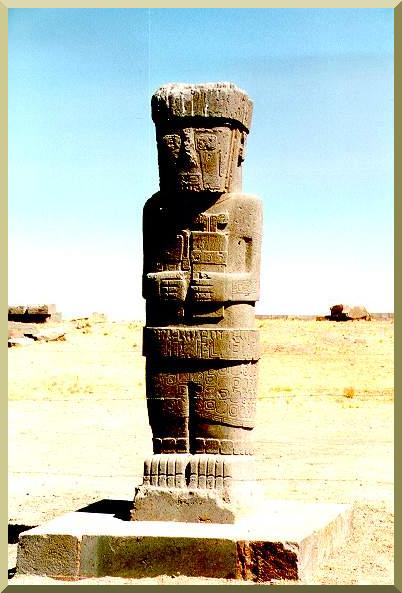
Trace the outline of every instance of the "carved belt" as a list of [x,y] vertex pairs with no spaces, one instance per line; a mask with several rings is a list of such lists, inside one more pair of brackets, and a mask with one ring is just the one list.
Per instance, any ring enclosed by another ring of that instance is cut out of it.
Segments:
[[145,327],[143,333],[143,355],[160,358],[183,359],[220,360],[244,360],[257,361],[260,357],[259,331],[254,329],[225,329],[175,328],[158,327],[154,328]]

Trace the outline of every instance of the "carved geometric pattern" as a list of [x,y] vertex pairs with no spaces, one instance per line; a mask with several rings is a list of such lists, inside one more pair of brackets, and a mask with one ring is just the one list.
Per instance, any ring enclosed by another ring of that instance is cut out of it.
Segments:
[[[159,368],[153,365],[148,365],[147,372],[147,394],[149,410],[157,409],[166,417],[174,414],[188,417],[190,408],[198,418],[224,423],[233,426],[239,426],[250,428],[254,426],[255,409],[257,393],[257,363],[243,363],[200,370],[180,370],[176,367],[176,372],[172,372],[167,366]],[[186,406],[186,394],[189,400]]]
[[252,444],[241,440],[198,438],[197,438],[195,440],[195,453],[199,454],[203,453],[210,454],[233,455],[253,455],[253,448]]
[[186,359],[219,360],[251,360],[256,361],[260,358],[259,339],[259,330],[247,329],[209,329],[173,327],[169,328],[159,327],[145,327],[143,333],[143,354],[147,356],[167,358]]
[[189,442],[187,438],[172,438],[168,437],[166,438],[153,438],[153,449],[156,454],[161,453],[184,453],[188,452],[189,448]]
[[244,479],[245,471],[247,472],[247,466],[243,463],[239,464],[232,459],[226,459],[218,455],[174,455],[156,454],[144,462],[143,484],[160,488],[216,489],[222,489],[231,485],[233,480]]
[[144,463],[144,469],[143,484],[146,485],[166,487],[175,487],[180,488],[186,486],[186,469],[189,457],[186,455],[178,456],[162,455],[155,455],[150,459],[146,459]]

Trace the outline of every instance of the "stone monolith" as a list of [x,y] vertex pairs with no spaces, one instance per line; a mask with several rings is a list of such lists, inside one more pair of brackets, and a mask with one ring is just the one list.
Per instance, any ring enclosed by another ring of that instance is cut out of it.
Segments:
[[58,579],[78,580],[89,577],[151,578],[160,575],[239,579],[260,583],[286,579],[310,584],[316,569],[350,534],[353,513],[350,505],[267,499],[259,493],[255,474],[252,437],[255,415],[259,350],[254,308],[258,296],[262,214],[259,199],[241,192],[241,168],[244,157],[245,141],[250,126],[252,103],[244,92],[229,82],[192,85],[173,84],[162,87],[153,95],[152,106],[159,156],[160,190],[145,204],[143,222],[144,256],[143,293],[147,303],[143,345],[146,362],[146,394],[154,451],[144,462],[143,483],[136,488],[134,503],[117,500],[103,500],[77,512],[69,513],[19,535],[17,574],[48,575]]
[[262,213],[261,201],[255,196],[241,193],[241,171],[252,114],[252,103],[246,93],[231,83],[169,84],[158,89],[152,98],[152,117],[156,127],[160,184],[160,190],[145,203],[143,218],[143,295],[146,300],[146,325],[143,336],[143,352],[146,357],[146,392],[149,420],[153,435],[153,456],[145,460],[143,482],[136,494],[132,519],[231,522],[256,488],[253,482],[253,449],[251,436],[255,420],[259,334],[255,324],[255,303],[258,298]]

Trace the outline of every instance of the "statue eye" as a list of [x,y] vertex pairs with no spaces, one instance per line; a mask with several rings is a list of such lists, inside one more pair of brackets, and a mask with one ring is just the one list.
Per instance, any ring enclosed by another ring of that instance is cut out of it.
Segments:
[[213,134],[200,134],[197,138],[197,148],[200,150],[206,150],[208,151],[213,150],[216,148],[216,144],[217,140],[215,135]]
[[166,135],[162,138],[164,146],[170,150],[179,150],[181,143],[181,139],[179,135],[173,134],[169,134],[171,135]]

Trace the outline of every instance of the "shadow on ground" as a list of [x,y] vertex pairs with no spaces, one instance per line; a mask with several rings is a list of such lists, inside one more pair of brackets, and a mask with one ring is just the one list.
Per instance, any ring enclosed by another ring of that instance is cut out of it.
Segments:
[[97,513],[107,514],[111,514],[118,519],[126,521],[130,521],[130,513],[133,506],[133,501],[121,500],[102,499],[86,506],[78,510],[77,512]]
[[8,544],[14,544],[18,543],[19,535],[23,532],[31,529],[37,526],[33,525],[29,525],[13,524],[8,524]]
[[[9,524],[8,525],[8,544],[18,544],[19,535],[24,532],[37,526],[33,525]],[[8,569],[8,580],[14,577],[16,573],[16,567]]]

